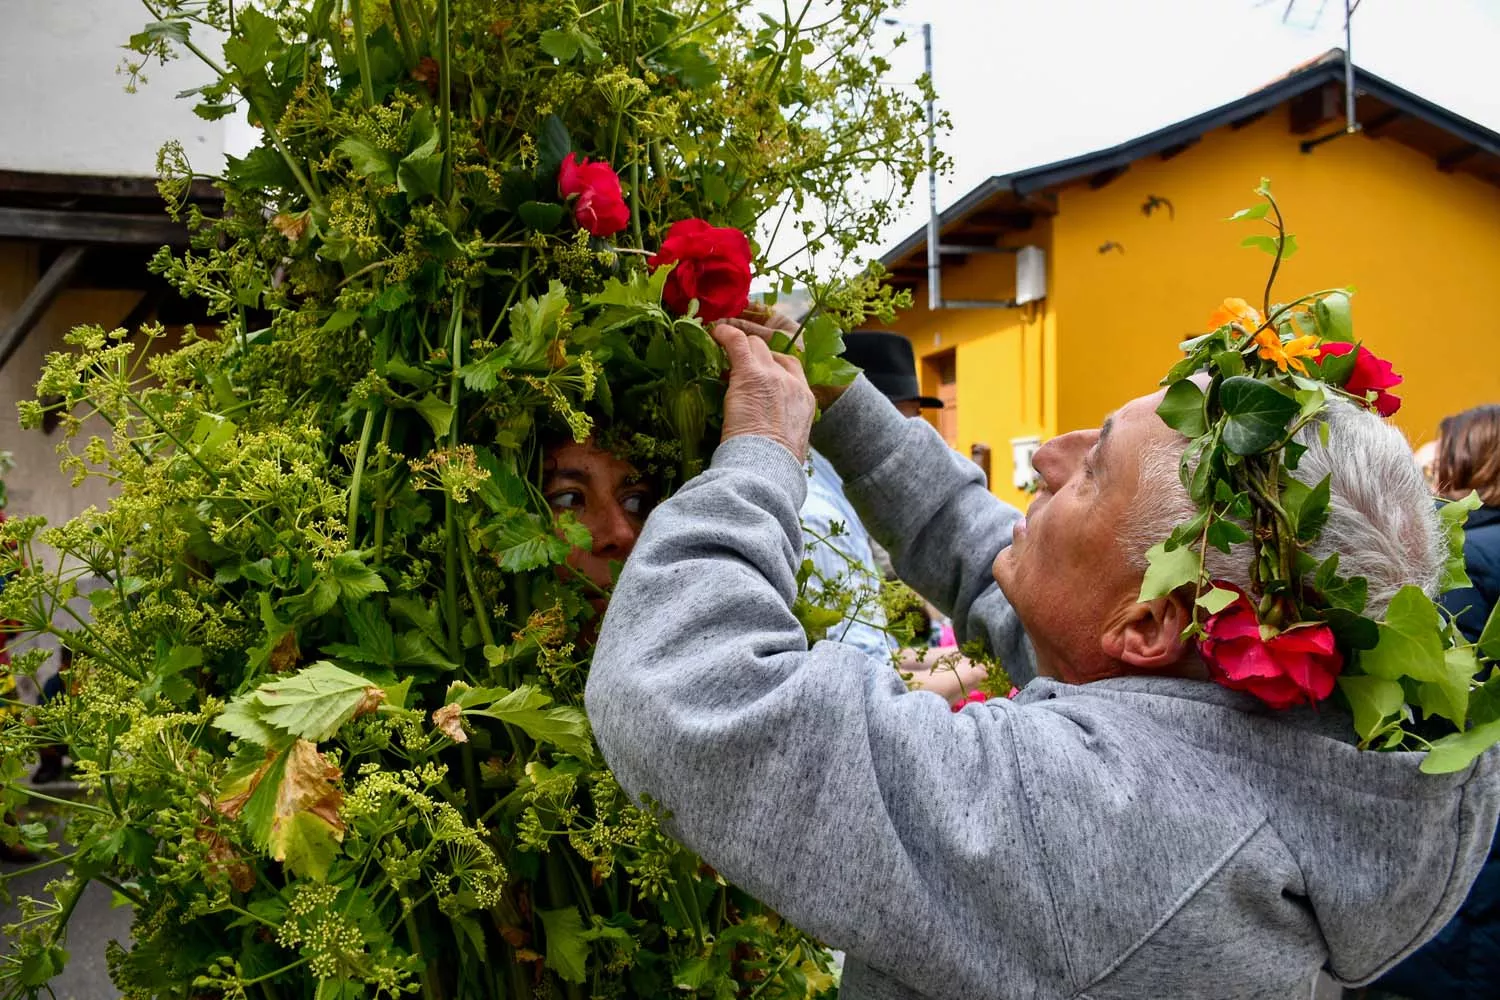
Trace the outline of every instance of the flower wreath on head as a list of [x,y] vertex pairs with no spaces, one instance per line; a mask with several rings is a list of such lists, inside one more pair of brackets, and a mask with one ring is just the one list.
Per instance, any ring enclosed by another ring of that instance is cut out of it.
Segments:
[[[1215,682],[1252,694],[1275,710],[1316,703],[1336,694],[1350,707],[1361,749],[1429,751],[1421,767],[1430,774],[1459,770],[1500,739],[1500,608],[1492,614],[1477,643],[1467,643],[1446,612],[1417,586],[1402,587],[1379,619],[1367,614],[1367,580],[1341,575],[1337,551],[1320,560],[1310,554],[1329,516],[1330,478],[1309,486],[1292,475],[1307,447],[1295,438],[1309,426],[1327,442],[1329,404],[1346,399],[1388,418],[1401,403],[1390,391],[1402,378],[1354,339],[1348,289],[1325,290],[1273,306],[1269,298],[1279,266],[1297,247],[1264,178],[1255,192],[1263,202],[1230,216],[1231,220],[1268,220],[1276,235],[1251,235],[1242,243],[1273,255],[1262,312],[1241,299],[1227,299],[1210,319],[1212,331],[1182,343],[1183,357],[1161,382],[1168,387],[1156,413],[1187,439],[1180,475],[1198,512],[1150,550],[1140,600],[1154,600],[1190,586],[1193,590],[1192,619],[1187,629]],[[1480,504],[1473,494],[1438,511],[1449,549],[1441,590],[1469,585],[1462,553],[1464,518]],[[1250,589],[1212,578],[1207,566],[1210,547],[1226,554],[1241,543],[1250,546]]]

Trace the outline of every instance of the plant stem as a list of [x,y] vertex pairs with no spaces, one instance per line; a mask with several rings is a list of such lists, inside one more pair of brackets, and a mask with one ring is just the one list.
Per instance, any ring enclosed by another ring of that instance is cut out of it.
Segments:
[[[458,553],[458,527],[457,504],[449,492],[445,497],[445,587],[448,610],[448,639],[450,660],[458,662],[462,654],[458,598],[458,583],[460,572]],[[449,428],[449,446],[457,445],[461,378],[459,373],[462,363],[462,314],[465,286],[459,285],[454,294],[453,311],[449,341],[451,369],[450,380],[450,405],[452,409]],[[446,0],[441,0],[440,10],[446,10]]]
[[442,199],[445,203],[451,198],[453,183],[453,166],[451,120],[451,68],[452,56],[451,47],[450,0],[438,0],[438,20],[437,25],[439,57],[440,144],[442,148],[441,182],[440,193]]
[[1263,296],[1263,315],[1270,316],[1270,296],[1285,249],[1285,234],[1284,219],[1274,198],[1266,194],[1266,199],[1275,215],[1275,226],[1277,230],[1276,251]]
[[373,73],[371,67],[363,16],[363,0],[349,0],[353,27],[356,54],[361,80],[362,96],[366,108],[374,106]]
[[406,61],[408,69],[415,68],[419,61],[412,26],[405,7],[405,0],[391,0],[391,8],[396,27],[397,33]]
[[639,206],[640,194],[639,148],[632,159],[631,166],[631,186],[632,190],[631,205],[631,218],[632,232],[637,248],[644,249]]
[[433,966],[426,958],[423,952],[419,928],[415,920],[413,908],[403,910],[402,921],[415,956],[422,962],[422,983],[423,995],[426,1000],[440,1000],[442,994],[436,984]]
[[[386,509],[389,502],[387,484],[382,483],[375,507],[375,518],[373,546],[374,550],[373,561],[374,565],[379,566],[383,559],[383,547]],[[394,411],[387,408],[384,418],[380,443],[382,453],[387,453],[394,415]]]
[[369,445],[373,430],[378,403],[372,402],[366,413],[357,452],[349,493],[348,516],[348,534],[349,544],[357,546],[357,533],[359,506],[361,495],[362,480],[367,460]]

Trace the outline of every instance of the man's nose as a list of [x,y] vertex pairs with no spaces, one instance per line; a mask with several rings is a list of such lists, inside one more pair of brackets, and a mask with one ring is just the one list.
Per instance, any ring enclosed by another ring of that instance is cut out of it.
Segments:
[[1050,439],[1034,453],[1032,463],[1047,490],[1055,492],[1066,483],[1081,465],[1083,458],[1098,436],[1097,430],[1071,432]]

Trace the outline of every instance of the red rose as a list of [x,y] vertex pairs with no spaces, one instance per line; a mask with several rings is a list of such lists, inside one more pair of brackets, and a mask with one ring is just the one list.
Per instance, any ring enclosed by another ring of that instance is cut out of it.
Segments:
[[1401,398],[1385,391],[1403,382],[1403,378],[1394,372],[1390,363],[1378,357],[1363,347],[1345,342],[1325,342],[1320,347],[1318,359],[1320,363],[1327,356],[1345,356],[1352,350],[1358,351],[1352,372],[1341,388],[1352,395],[1368,400],[1367,393],[1374,391],[1375,396],[1372,404],[1382,417],[1388,417],[1397,412],[1401,404]]
[[952,705],[951,711],[955,713],[970,704],[979,704],[984,702],[989,698],[984,692],[976,690],[967,693],[958,701]]
[[1216,586],[1237,591],[1240,596],[1231,604],[1206,620],[1199,650],[1213,680],[1228,688],[1253,694],[1272,708],[1281,709],[1328,698],[1344,663],[1328,626],[1321,624],[1298,625],[1265,639],[1255,610],[1247,596],[1232,585],[1217,581]]
[[578,196],[573,206],[574,217],[578,225],[596,237],[607,237],[624,229],[630,222],[630,211],[624,200],[619,176],[607,162],[579,161],[574,153],[568,153],[561,165],[558,177],[559,191],[564,198]]
[[698,301],[698,317],[707,323],[739,315],[748,305],[751,276],[751,254],[748,240],[744,233],[734,228],[712,226],[700,219],[691,218],[676,222],[669,229],[658,253],[649,259],[649,266],[654,268],[673,263],[677,265],[668,277],[663,294],[664,302],[673,312],[688,314],[693,299]]

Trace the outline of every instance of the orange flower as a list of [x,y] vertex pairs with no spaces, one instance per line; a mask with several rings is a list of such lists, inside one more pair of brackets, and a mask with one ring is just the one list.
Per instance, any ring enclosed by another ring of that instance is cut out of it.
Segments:
[[1256,334],[1255,340],[1259,348],[1259,355],[1262,359],[1274,362],[1280,372],[1286,372],[1289,366],[1303,375],[1307,375],[1307,370],[1300,358],[1304,357],[1317,358],[1319,354],[1318,346],[1319,338],[1312,335],[1302,336],[1283,343],[1275,332],[1268,329]]
[[1262,324],[1263,320],[1259,312],[1242,298],[1226,298],[1221,305],[1209,318],[1209,330],[1216,330],[1231,323],[1240,325],[1247,333],[1256,331]]

